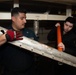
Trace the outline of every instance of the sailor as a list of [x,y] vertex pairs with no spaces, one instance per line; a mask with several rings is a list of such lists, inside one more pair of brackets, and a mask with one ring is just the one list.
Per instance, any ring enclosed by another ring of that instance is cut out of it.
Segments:
[[[34,75],[35,71],[34,70],[35,61],[34,60],[34,53],[31,52],[27,50],[25,50],[21,48],[20,48],[8,43],[7,43],[3,45],[2,44],[0,51],[1,49],[1,53],[2,57],[1,55],[2,58],[1,59],[4,70],[3,69],[3,74],[1,75]],[[10,29],[14,31],[22,33],[22,35],[27,37],[30,38],[34,38],[32,39],[37,41],[37,39],[33,31],[29,29],[25,28],[26,20],[26,13],[25,9],[18,7],[16,7],[11,10],[11,14],[12,24],[8,27],[6,28],[10,30]],[[11,32],[7,31],[7,34]]]

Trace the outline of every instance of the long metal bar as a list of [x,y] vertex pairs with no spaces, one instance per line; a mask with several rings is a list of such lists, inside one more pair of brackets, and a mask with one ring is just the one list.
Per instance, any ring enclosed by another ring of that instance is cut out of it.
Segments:
[[[43,56],[53,59],[57,61],[59,61],[66,64],[71,66],[76,67],[76,57],[71,55],[64,52],[61,52],[54,48],[41,43],[28,38],[23,36],[23,40],[16,41],[12,42],[9,42],[9,43],[24,49],[26,49],[32,52],[34,52]],[[8,30],[2,27],[0,27],[0,30],[3,30],[5,31]]]

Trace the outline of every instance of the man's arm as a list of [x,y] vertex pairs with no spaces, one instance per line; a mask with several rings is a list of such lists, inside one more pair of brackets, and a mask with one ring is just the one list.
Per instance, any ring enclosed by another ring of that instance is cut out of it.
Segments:
[[12,42],[10,41],[21,40],[23,39],[22,36],[23,36],[21,32],[14,31],[10,30],[7,30],[5,34],[4,32],[1,36],[0,34],[0,46],[9,41]]
[[56,27],[52,28],[51,30],[47,35],[47,40],[50,41],[56,41],[57,34],[56,33]]
[[6,40],[5,34],[2,34],[0,37],[0,46],[4,44],[5,42],[6,44],[7,38]]

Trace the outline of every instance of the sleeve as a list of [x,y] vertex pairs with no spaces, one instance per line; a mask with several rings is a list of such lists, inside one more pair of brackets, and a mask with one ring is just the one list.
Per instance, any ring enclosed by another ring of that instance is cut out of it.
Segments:
[[56,41],[57,36],[56,31],[56,27],[52,29],[51,30],[48,34],[47,37],[48,42],[49,41]]

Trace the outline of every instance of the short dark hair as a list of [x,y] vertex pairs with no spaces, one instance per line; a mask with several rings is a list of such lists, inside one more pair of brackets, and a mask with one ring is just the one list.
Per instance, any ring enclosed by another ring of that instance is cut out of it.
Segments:
[[75,18],[70,16],[66,18],[65,22],[69,22],[73,24],[74,26],[75,22]]
[[26,10],[24,8],[16,7],[12,9],[11,12],[11,16],[18,15],[20,13],[26,13]]

